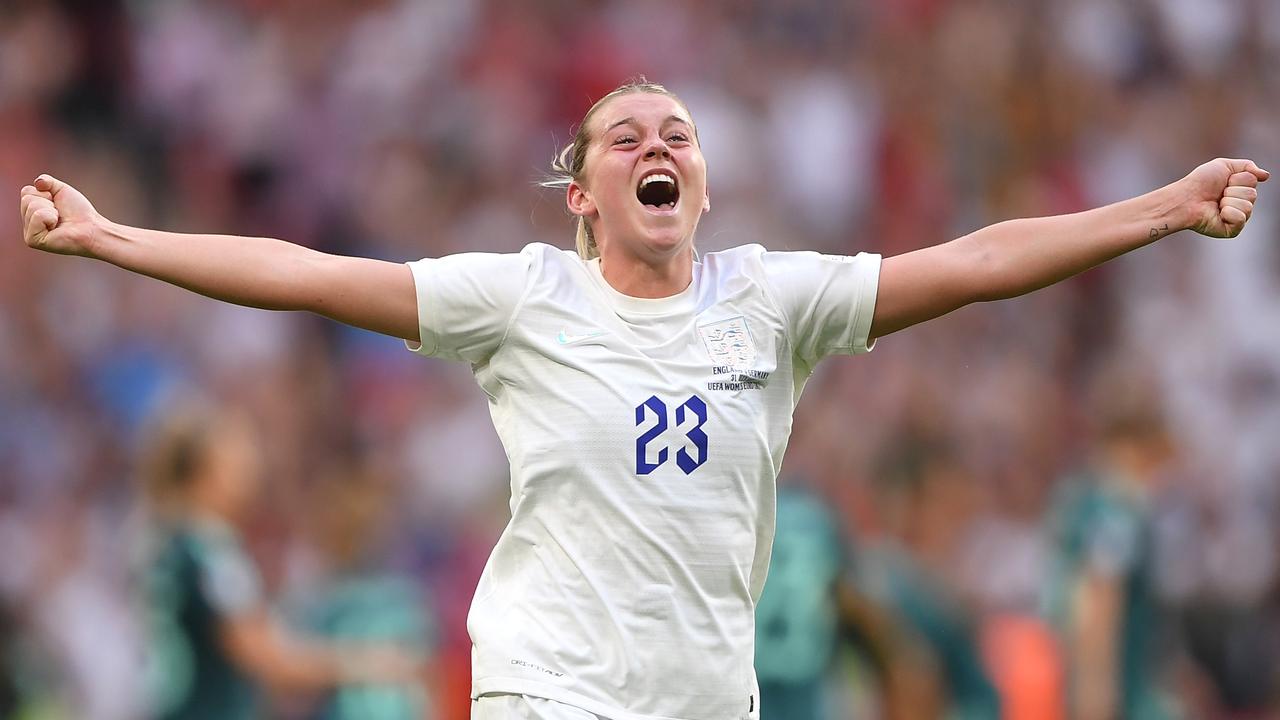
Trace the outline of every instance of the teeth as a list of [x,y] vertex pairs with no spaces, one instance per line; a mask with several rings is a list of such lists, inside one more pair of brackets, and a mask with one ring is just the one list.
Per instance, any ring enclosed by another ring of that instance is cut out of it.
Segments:
[[673,184],[675,184],[674,178],[664,173],[658,173],[653,175],[648,176],[642,180],[640,187],[643,188],[652,182],[663,181]]

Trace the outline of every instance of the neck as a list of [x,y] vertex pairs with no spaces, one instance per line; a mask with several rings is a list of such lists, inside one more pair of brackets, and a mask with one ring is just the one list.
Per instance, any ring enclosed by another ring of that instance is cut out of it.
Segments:
[[199,488],[194,488],[189,499],[187,513],[191,518],[212,518],[228,524],[235,524],[237,514],[231,505],[216,493],[208,492],[201,492]]
[[1134,443],[1114,443],[1105,448],[1106,462],[1127,480],[1135,483],[1139,486],[1146,486],[1150,478],[1154,477],[1159,471],[1163,464],[1162,458],[1155,452],[1150,449]]
[[669,257],[643,258],[624,250],[609,252],[606,247],[602,248],[600,258],[602,275],[612,288],[625,295],[638,298],[655,299],[677,295],[688,287],[692,280],[693,254],[691,246]]

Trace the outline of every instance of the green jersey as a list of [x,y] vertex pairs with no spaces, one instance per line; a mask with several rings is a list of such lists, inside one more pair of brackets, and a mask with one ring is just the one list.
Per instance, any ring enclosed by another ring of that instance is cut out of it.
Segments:
[[[411,581],[388,574],[362,574],[348,576],[318,592],[306,613],[309,629],[320,636],[356,644],[382,643],[393,644],[425,655],[430,648],[433,631],[428,618],[426,600]],[[317,716],[321,720],[409,720],[423,717],[426,700],[418,689],[399,686],[358,685],[336,689]]]
[[1152,542],[1147,512],[1142,497],[1114,479],[1088,474],[1069,479],[1062,485],[1054,503],[1051,525],[1056,552],[1055,570],[1050,585],[1049,607],[1051,616],[1068,638],[1077,621],[1070,603],[1075,586],[1088,572],[1113,577],[1121,585],[1123,597],[1119,631],[1120,643],[1119,674],[1120,716],[1142,720],[1167,717],[1167,713],[1160,709],[1153,677],[1157,662],[1158,610],[1152,576]]
[[833,593],[835,582],[844,565],[844,549],[840,532],[826,507],[814,496],[783,487],[777,495],[776,532],[768,576],[756,609],[755,667],[759,683],[761,719],[816,720],[822,715],[824,678],[831,661],[837,632],[837,619]]
[[782,488],[777,497],[776,532],[768,577],[756,608],[756,643],[755,668],[760,681],[800,682],[819,678],[828,667],[834,647],[837,620],[833,594],[834,584],[844,564],[844,552],[839,533],[828,511],[818,500],[810,495]]
[[936,661],[948,698],[948,717],[957,720],[994,720],[1001,715],[1000,699],[981,655],[977,623],[972,614],[942,581],[925,570],[907,550],[894,544],[886,543],[869,547],[859,555],[859,577],[869,595],[875,598],[885,607],[893,609],[898,619],[915,632],[931,651]]
[[259,717],[259,703],[255,686],[234,664],[224,650],[221,638],[223,620],[258,609],[262,601],[260,578],[254,565],[244,552],[234,528],[219,522],[203,518],[172,529],[161,541],[147,571],[146,584],[150,649],[147,660],[147,677],[152,717],[167,720],[239,720]]

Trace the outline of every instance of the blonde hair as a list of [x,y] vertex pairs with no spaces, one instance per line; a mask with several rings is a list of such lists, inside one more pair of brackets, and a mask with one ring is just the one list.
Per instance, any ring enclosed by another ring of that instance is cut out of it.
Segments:
[[[577,128],[572,142],[561,150],[553,159],[551,167],[551,177],[539,183],[545,188],[566,188],[573,182],[582,183],[586,156],[590,143],[589,124],[599,109],[612,99],[624,95],[638,93],[647,93],[664,95],[674,100],[688,113],[688,107],[678,96],[660,84],[648,81],[644,76],[637,76],[600,98],[586,113]],[[575,245],[578,253],[583,260],[590,260],[599,256],[599,250],[591,227],[585,217],[578,216],[577,221]],[[695,124],[692,131],[697,142],[697,129]]]
[[212,405],[202,399],[186,398],[152,420],[144,438],[140,455],[139,474],[144,496],[151,510],[162,516],[175,516],[180,513],[188,490],[207,462],[209,449],[220,422],[219,413]]
[[172,519],[185,512],[190,501],[190,492],[207,470],[211,455],[229,431],[247,426],[249,418],[239,409],[221,406],[202,396],[191,396],[176,400],[150,420],[142,435],[137,469],[143,500],[149,510],[161,518]]

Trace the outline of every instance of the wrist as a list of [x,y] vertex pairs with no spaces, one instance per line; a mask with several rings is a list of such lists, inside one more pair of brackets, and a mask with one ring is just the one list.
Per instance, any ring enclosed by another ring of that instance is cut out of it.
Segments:
[[1176,181],[1156,190],[1151,193],[1150,229],[1156,232],[1150,237],[1157,239],[1182,230],[1191,229],[1194,224],[1192,201],[1192,195],[1186,187],[1185,179]]
[[89,232],[85,241],[85,255],[93,259],[114,263],[118,260],[118,254],[115,250],[123,236],[123,227],[113,222],[101,215],[95,213],[89,222]]

